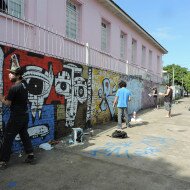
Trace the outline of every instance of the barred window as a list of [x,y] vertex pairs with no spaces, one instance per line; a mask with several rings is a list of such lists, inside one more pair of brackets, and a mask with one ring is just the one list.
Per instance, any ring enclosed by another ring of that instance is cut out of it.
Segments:
[[120,34],[120,58],[122,59],[126,59],[126,33],[125,35],[122,31]]
[[161,61],[160,56],[157,56],[157,69],[156,67],[158,75],[161,71],[160,72],[161,68],[160,70],[161,66]]
[[68,0],[67,1],[66,18],[66,35],[68,38],[75,39],[75,40],[79,39],[79,6],[75,4]]
[[109,30],[111,29],[109,29],[110,27],[108,23],[106,21],[102,20],[101,27],[101,50],[105,52],[109,52],[109,32],[110,34]]
[[141,63],[142,67],[144,67],[145,69],[146,65],[146,47],[144,46],[142,46],[142,52],[141,59]]
[[137,50],[137,41],[134,39],[132,39],[132,49],[131,60],[132,64],[136,64]]
[[149,70],[152,70],[152,52],[153,51],[149,50]]
[[0,0],[0,11],[5,13],[9,14],[18,18],[24,18],[24,0]]

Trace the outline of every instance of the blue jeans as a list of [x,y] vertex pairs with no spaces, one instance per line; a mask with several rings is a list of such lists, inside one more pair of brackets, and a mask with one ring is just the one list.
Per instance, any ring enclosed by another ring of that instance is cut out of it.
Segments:
[[122,118],[123,112],[125,117],[126,123],[126,127],[130,126],[129,125],[128,120],[128,111],[126,107],[121,107],[119,108],[118,106],[118,129],[121,129],[122,127]]

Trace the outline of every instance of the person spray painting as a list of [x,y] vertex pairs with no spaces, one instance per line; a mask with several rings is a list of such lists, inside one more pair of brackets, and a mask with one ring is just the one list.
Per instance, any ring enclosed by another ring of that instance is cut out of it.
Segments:
[[28,111],[28,96],[27,85],[26,81],[22,79],[23,72],[22,68],[18,65],[18,61],[16,56],[15,54],[11,56],[11,68],[9,71],[9,77],[10,81],[14,84],[9,89],[7,97],[0,95],[0,101],[5,105],[10,107],[10,116],[9,120],[5,129],[4,137],[1,154],[0,155],[0,169],[4,169],[6,168],[10,158],[12,145],[15,138],[17,134],[19,134],[23,144],[25,151],[28,155],[25,161],[27,163],[33,164],[35,163],[35,159],[33,151],[33,148],[27,131],[29,118]]

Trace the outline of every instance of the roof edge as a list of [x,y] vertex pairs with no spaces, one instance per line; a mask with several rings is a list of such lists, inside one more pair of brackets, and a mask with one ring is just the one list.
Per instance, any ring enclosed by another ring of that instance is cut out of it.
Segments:
[[112,4],[114,7],[118,9],[118,11],[120,11],[126,18],[128,20],[133,24],[134,24],[134,26],[141,30],[146,36],[156,44],[158,45],[156,46],[160,47],[158,48],[162,50],[162,53],[167,54],[168,52],[158,41],[143,28],[131,17],[117,4],[112,0],[106,0],[107,2]]

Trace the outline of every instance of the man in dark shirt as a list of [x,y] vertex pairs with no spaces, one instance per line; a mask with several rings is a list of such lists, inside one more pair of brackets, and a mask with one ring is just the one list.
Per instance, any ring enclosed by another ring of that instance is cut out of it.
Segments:
[[171,109],[172,105],[173,91],[171,85],[172,84],[167,84],[166,87],[167,88],[165,93],[160,93],[160,95],[164,96],[164,106],[167,112],[168,112],[166,116],[166,117],[170,118],[171,116]]
[[154,105],[155,109],[158,109],[158,104],[157,97],[158,99],[157,88],[155,87],[153,87],[153,95],[152,93],[154,101]]
[[33,152],[33,148],[27,131],[29,118],[27,104],[28,106],[28,97],[27,84],[25,80],[23,80],[22,76],[23,72],[21,67],[15,67],[13,66],[10,71],[9,76],[10,82],[14,83],[9,90],[8,94],[6,98],[1,95],[0,96],[0,101],[4,104],[8,106],[10,106],[10,116],[9,120],[5,129],[4,138],[1,154],[0,152],[0,169],[5,169],[10,158],[12,145],[15,138],[17,134],[19,134],[23,144],[25,151],[28,155],[25,161],[27,163],[33,164],[35,160],[35,158]]

